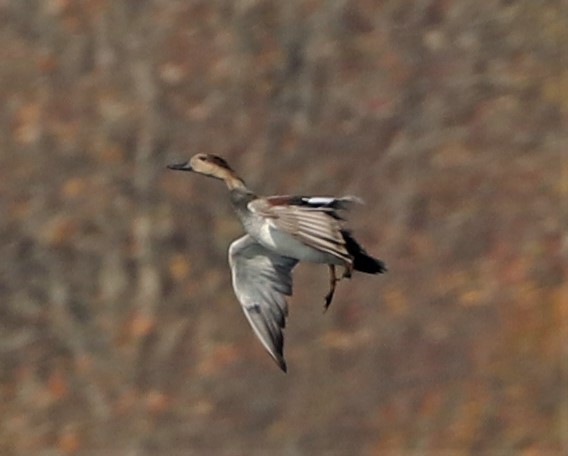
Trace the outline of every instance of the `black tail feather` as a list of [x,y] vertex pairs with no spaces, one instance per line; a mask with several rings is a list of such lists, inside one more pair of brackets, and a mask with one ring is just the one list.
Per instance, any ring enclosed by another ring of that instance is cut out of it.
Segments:
[[385,273],[387,270],[386,264],[384,262],[369,255],[357,241],[352,236],[348,230],[342,230],[341,232],[345,241],[345,245],[348,252],[353,258],[353,267],[355,270],[371,274]]

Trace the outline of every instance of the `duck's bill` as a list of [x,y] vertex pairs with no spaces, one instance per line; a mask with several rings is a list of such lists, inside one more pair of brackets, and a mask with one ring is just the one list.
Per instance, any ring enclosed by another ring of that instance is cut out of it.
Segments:
[[167,165],[167,168],[174,170],[187,171],[192,171],[192,168],[189,162],[182,162],[184,163],[172,164]]

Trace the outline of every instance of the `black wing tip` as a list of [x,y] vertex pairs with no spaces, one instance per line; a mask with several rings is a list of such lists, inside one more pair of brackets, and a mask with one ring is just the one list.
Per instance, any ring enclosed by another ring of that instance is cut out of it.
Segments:
[[388,272],[388,269],[386,265],[383,261],[375,259],[377,264],[376,272],[374,273],[378,274],[382,274]]
[[280,358],[281,359],[277,360],[277,363],[281,370],[285,373],[287,373],[287,365],[284,359],[285,358]]
[[349,230],[343,229],[342,228],[341,233],[345,242],[345,246],[348,252],[353,257],[353,268],[358,271],[370,274],[381,274],[387,272],[388,270],[385,262],[369,255],[365,250],[355,239]]
[[278,353],[274,353],[276,354],[271,353],[273,359],[281,370],[285,373],[287,373],[287,364],[282,353]]
[[353,264],[353,268],[357,271],[374,275],[387,273],[388,269],[386,265],[383,261],[370,256],[365,254],[354,257]]

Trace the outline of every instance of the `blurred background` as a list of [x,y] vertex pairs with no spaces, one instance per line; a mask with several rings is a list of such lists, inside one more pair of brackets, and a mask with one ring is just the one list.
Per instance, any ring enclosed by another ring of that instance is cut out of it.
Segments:
[[[567,5],[555,0],[303,0],[1,0],[0,5],[0,443],[1,455],[157,455],[161,454],[402,455],[559,455],[568,452],[568,160]],[[167,163],[186,159],[197,151],[223,155],[258,194],[360,195],[367,203],[351,213],[351,227],[368,250],[389,264],[386,276],[359,275],[340,284],[331,309],[321,315],[328,278],[325,266],[299,265],[284,345],[290,373],[281,373],[252,333],[231,288],[226,248],[242,231],[220,182],[164,169]]]

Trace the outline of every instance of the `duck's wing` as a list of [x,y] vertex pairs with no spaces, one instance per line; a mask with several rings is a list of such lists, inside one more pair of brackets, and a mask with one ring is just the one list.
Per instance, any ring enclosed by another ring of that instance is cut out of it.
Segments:
[[277,196],[266,198],[260,198],[249,203],[249,209],[265,218],[272,227],[291,235],[305,244],[321,251],[329,253],[347,262],[351,262],[351,257],[346,248],[346,243],[342,231],[342,224],[343,218],[339,211],[346,209],[357,200],[350,197],[341,198],[323,197],[301,197]]
[[295,259],[278,255],[262,246],[248,234],[233,242],[229,249],[229,262],[232,274],[232,282],[235,293],[254,332],[269,353],[283,371],[287,370],[283,354],[283,330],[288,312],[286,297],[292,295],[292,269],[299,262]]
[[363,204],[363,200],[355,196],[332,197],[326,196],[305,196],[284,195],[280,196],[274,196],[263,198],[269,205],[276,206],[290,206],[301,207],[311,209],[317,209],[328,214],[333,217],[339,220],[344,220],[344,212],[350,209],[355,204]]

